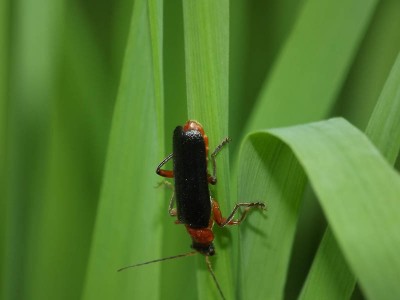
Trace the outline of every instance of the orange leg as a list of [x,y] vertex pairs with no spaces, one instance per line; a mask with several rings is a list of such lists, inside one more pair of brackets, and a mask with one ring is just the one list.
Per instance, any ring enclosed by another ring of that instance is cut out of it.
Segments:
[[173,178],[174,176],[174,174],[172,170],[164,170],[160,168],[165,165],[168,161],[172,159],[173,155],[173,153],[172,153],[166,157],[159,165],[156,170],[156,173],[161,176],[169,178]]
[[[237,225],[241,223],[243,221],[247,214],[250,209],[254,207],[263,209],[265,208],[265,204],[261,202],[241,203],[236,204],[233,210],[227,218],[224,218],[220,210],[218,202],[212,199],[212,203],[213,217],[216,223],[221,227],[223,227],[227,225]],[[240,207],[245,207],[245,208],[241,215],[239,219],[235,220],[233,218],[237,211]]]

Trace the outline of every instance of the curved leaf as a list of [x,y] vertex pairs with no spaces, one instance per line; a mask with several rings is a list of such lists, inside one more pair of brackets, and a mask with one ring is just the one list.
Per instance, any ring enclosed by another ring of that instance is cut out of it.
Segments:
[[[282,298],[284,282],[286,275],[291,243],[295,224],[299,194],[299,186],[302,170],[299,170],[298,162],[302,165],[318,198],[339,245],[366,295],[372,299],[397,298],[400,294],[400,288],[397,283],[400,272],[400,259],[397,254],[400,249],[400,242],[397,231],[400,225],[400,203],[398,199],[400,192],[400,178],[363,134],[342,119],[334,119],[327,121],[255,133],[248,137],[242,148],[240,166],[246,177],[245,192],[252,198],[267,197],[269,213],[261,234],[255,235],[244,231],[241,245],[243,254],[242,268],[245,275],[243,282],[244,295],[256,298],[260,296],[276,299]],[[264,186],[264,190],[251,190],[256,186]],[[255,268],[256,264],[264,266],[261,270]]]
[[[315,299],[328,296],[332,299],[346,299],[350,298],[356,279],[351,273],[343,256],[330,230],[328,229],[321,243],[303,288],[300,299]],[[400,132],[400,100],[400,54],[394,65],[369,122],[366,133],[375,145],[388,160],[393,165],[400,148],[400,134],[394,134]]]

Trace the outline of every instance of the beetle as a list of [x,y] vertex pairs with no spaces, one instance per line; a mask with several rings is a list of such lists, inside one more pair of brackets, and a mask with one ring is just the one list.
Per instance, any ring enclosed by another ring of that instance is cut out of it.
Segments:
[[[172,188],[173,192],[170,201],[168,211],[170,215],[177,218],[175,223],[184,225],[192,240],[192,247],[194,251],[187,253],[160,259],[122,268],[119,271],[127,268],[170,259],[192,255],[199,253],[205,256],[207,265],[222,298],[224,298],[222,291],[217,281],[208,257],[215,255],[213,227],[214,223],[222,227],[229,225],[237,225],[241,223],[250,209],[254,207],[264,209],[266,205],[262,202],[257,202],[237,203],[231,213],[226,218],[222,216],[221,210],[217,201],[211,197],[208,184],[215,185],[217,182],[216,169],[216,156],[231,139],[225,138],[215,149],[210,156],[212,165],[212,174],[209,174],[207,166],[209,149],[208,138],[201,124],[194,120],[189,120],[182,126],[177,126],[173,133],[173,152],[169,155],[160,163],[156,169],[156,173],[161,176],[167,178],[174,178],[174,186],[168,182],[164,181],[167,186]],[[173,161],[173,170],[166,170],[162,167],[172,159]],[[245,208],[239,219],[233,219],[240,206]]]
[[[208,256],[213,256],[216,252],[213,244],[214,236],[212,230],[215,221],[221,228],[227,225],[237,225],[244,219],[248,211],[252,207],[265,208],[265,204],[261,202],[240,203],[236,204],[233,210],[226,219],[222,215],[218,202],[210,196],[208,184],[214,185],[217,183],[216,170],[216,156],[221,150],[231,139],[225,138],[216,148],[211,155],[213,171],[212,175],[209,174],[207,169],[209,148],[208,143],[208,138],[202,126],[199,122],[193,120],[189,120],[182,126],[177,126],[174,131],[173,136],[173,152],[164,159],[156,169],[156,173],[161,176],[175,179],[175,189],[170,201],[169,208],[169,215],[179,218],[177,224],[184,224],[188,232],[192,239],[192,248],[202,254]],[[235,214],[240,207],[246,207],[239,220],[233,220]],[[173,170],[163,170],[162,168],[171,158],[173,161]],[[173,206],[176,198],[176,210]]]

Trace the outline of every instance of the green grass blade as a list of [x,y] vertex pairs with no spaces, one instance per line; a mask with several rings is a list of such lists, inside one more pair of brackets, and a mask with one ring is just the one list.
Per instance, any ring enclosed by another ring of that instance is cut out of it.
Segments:
[[[82,293],[99,195],[112,109],[113,100],[110,90],[116,88],[110,82],[108,73],[94,34],[89,30],[86,15],[79,4],[69,1],[64,8],[63,39],[57,78],[58,80],[57,96],[52,99],[52,133],[49,148],[49,160],[46,170],[45,194],[41,202],[40,214],[35,227],[35,240],[39,241],[31,252],[35,258],[30,267],[30,283],[28,293],[31,299],[79,299]],[[68,22],[73,17],[74,22]]]
[[400,54],[399,54],[383,90],[369,122],[366,133],[370,138],[372,142],[376,145],[383,155],[389,162],[390,164],[394,164],[399,153],[400,147],[400,86]]
[[346,76],[345,81],[337,98],[334,110],[332,115],[339,115],[350,121],[353,125],[362,130],[366,128],[369,119],[389,74],[400,48],[400,40],[397,29],[400,28],[400,1],[379,1],[364,38],[361,43],[354,59],[350,70]]
[[[328,3],[312,0],[303,3],[296,23],[292,26],[292,31],[274,63],[273,69],[269,72],[252,115],[247,121],[247,127],[244,132],[257,129],[302,123],[321,119],[329,115],[353,62],[354,57],[368,27],[378,1],[373,0],[367,2],[360,0],[351,3],[344,0]],[[290,280],[288,289],[299,289],[301,285],[301,279]],[[300,237],[306,236],[310,240],[315,235],[315,231],[298,232]],[[304,268],[304,263],[302,262],[293,267],[301,273]],[[313,210],[305,212],[311,216],[305,216],[307,220],[314,218]],[[236,165],[234,165],[234,174],[238,174]],[[336,41],[340,38],[340,43]]]
[[[166,139],[165,156],[172,152],[172,133],[176,126],[182,124],[187,120],[187,112],[186,89],[183,20],[183,1],[170,1],[164,7],[164,46],[164,63],[165,105],[165,133]],[[197,279],[196,272],[197,264],[196,259],[191,256],[186,259],[176,260],[174,262],[162,264],[161,289],[162,297],[166,299],[187,299],[189,294],[195,300],[197,296]],[[167,212],[167,208],[171,195],[169,190],[164,201],[165,205],[162,212],[166,216],[165,225],[163,228],[163,251],[162,256],[164,257],[184,252],[189,250],[190,240],[186,230],[180,225],[174,225],[175,218],[171,218]],[[167,166],[172,169],[172,163]],[[185,281],[185,285],[181,284]]]
[[358,0],[350,2],[343,0],[328,3],[315,0],[308,0],[304,5],[291,34],[288,39],[277,60],[270,76],[266,81],[263,89],[260,95],[259,102],[254,109],[254,116],[251,120],[247,130],[251,130],[295,124],[318,120],[327,116],[344,81],[358,47],[364,35],[378,0]]
[[300,0],[259,1],[238,0],[230,2],[230,19],[235,21],[230,23],[230,39],[229,106],[229,133],[232,140],[229,148],[236,153],[240,144],[240,138],[243,134],[244,124],[243,120],[247,120],[250,114],[260,92],[262,85],[271,71],[276,59],[295,23],[302,5],[306,1]]
[[186,84],[184,43],[183,14],[183,1],[176,0],[171,2],[164,7],[165,11],[164,16],[164,39],[166,47],[164,47],[164,69],[165,75],[164,79],[165,87],[165,119],[166,149],[167,153],[172,153],[172,133],[176,126],[186,121],[187,117]]
[[84,299],[130,299],[137,297],[155,299],[159,296],[159,281],[160,265],[158,264],[117,273],[117,269],[127,265],[159,258],[161,253],[161,236],[162,226],[159,215],[153,212],[161,211],[163,192],[154,188],[158,180],[155,173],[156,166],[163,154],[163,100],[161,58],[162,32],[160,26],[162,22],[162,1],[135,1],[118,97],[114,113],[105,172],[88,269]]
[[[392,299],[400,296],[400,290],[397,281],[400,270],[400,260],[397,254],[400,247],[397,231],[400,225],[398,217],[400,210],[398,199],[400,192],[400,178],[386,162],[365,136],[342,119],[334,119],[329,121],[287,128],[271,130],[265,133],[252,134],[244,146],[243,153],[268,149],[273,152],[277,145],[282,147],[281,143],[274,139],[271,134],[289,146],[303,167],[316,193],[340,247],[359,281],[366,296],[372,299]],[[260,237],[249,236],[250,242],[244,244],[243,248],[248,250],[247,256],[262,265],[268,266],[271,257],[277,257],[272,251],[280,250],[280,240],[268,239],[269,248],[261,245],[266,242]],[[271,272],[265,277],[258,273],[265,281],[263,288],[277,289],[268,285],[273,273],[286,271],[266,268],[265,273]],[[250,296],[255,285],[259,286],[262,278],[254,282],[249,280],[245,286]],[[277,200],[270,197],[270,214],[272,214]],[[266,163],[262,157],[253,155],[251,158],[258,160],[258,164]],[[292,176],[290,168],[282,168],[282,172]],[[287,180],[281,189],[285,190],[292,184]],[[245,164],[246,169],[255,169],[254,165]],[[276,156],[277,165],[282,163],[280,156]],[[274,173],[268,181],[274,181]],[[283,228],[287,227],[286,223],[279,225]],[[274,296],[281,296],[278,291]]]
[[[356,280],[349,269],[345,260],[330,230],[328,229],[317,253],[311,269],[302,291],[301,299],[316,299],[324,295],[328,296],[332,299],[347,299],[351,296]],[[400,148],[400,139],[398,134],[392,134],[400,131],[400,99],[400,56],[398,56],[369,122],[366,133],[375,145],[388,160],[393,165]]]
[[[8,16],[9,10],[9,1],[0,1],[0,45],[5,45],[0,48],[0,179],[0,254],[0,282],[5,283],[4,265],[5,261],[6,237],[6,222],[7,218],[6,213],[7,206],[6,201],[7,197],[6,192],[6,146],[6,118],[7,98],[8,91],[7,87],[8,83],[8,64],[7,64],[9,52],[8,43],[9,37],[8,33],[9,25],[9,20]],[[2,291],[0,294],[0,299],[5,299]],[[5,288],[1,283],[0,289],[4,290]]]
[[241,295],[243,299],[283,299],[284,288],[298,217],[300,203],[303,197],[306,180],[304,173],[291,151],[281,143],[267,134],[255,134],[245,140],[240,153],[238,185],[238,191],[239,199],[249,199],[249,201],[264,201],[268,209],[262,214],[255,212],[240,226],[240,244],[241,250],[240,265],[241,280],[239,284],[241,288]]
[[[187,112],[186,108],[184,70],[183,35],[183,23],[182,2],[176,1],[165,6],[163,27],[164,39],[168,38],[173,39],[173,46],[164,51],[164,84],[166,88],[164,95],[166,105],[164,115],[166,118],[163,129],[166,136],[166,152],[159,158],[159,162],[168,154],[172,152],[172,133],[176,126],[183,123],[186,119]],[[161,264],[160,291],[160,298],[165,298],[184,299],[191,295],[197,295],[196,284],[196,275],[194,271],[196,267],[196,261],[191,257],[184,259],[179,259]],[[162,209],[157,213],[161,213],[161,223],[163,224],[161,257],[166,257],[190,251],[188,236],[186,230],[181,226],[174,224],[175,218],[171,218],[167,212],[172,191],[168,190],[163,199]],[[173,18],[174,28],[168,28],[167,22],[171,22]],[[174,31],[167,36],[167,29]],[[166,40],[164,44],[169,45],[170,40]],[[167,169],[172,167],[170,162],[166,167]],[[182,55],[178,55],[178,48]],[[158,176],[158,181],[163,180]],[[185,282],[184,287],[181,282]]]
[[25,1],[16,5],[9,3],[12,10],[12,21],[10,21],[12,36],[6,45],[0,45],[10,49],[8,62],[9,66],[9,88],[7,114],[8,121],[7,128],[7,221],[5,260],[4,287],[0,288],[4,294],[5,299],[31,299],[30,289],[33,282],[33,267],[35,263],[37,250],[40,246],[41,241],[36,238],[36,231],[42,215],[42,209],[49,156],[48,149],[51,131],[50,115],[52,102],[55,96],[57,72],[57,56],[60,37],[59,33],[62,16],[63,1]]
[[[212,151],[228,133],[228,81],[229,75],[228,70],[229,58],[228,54],[229,48],[229,1],[225,0],[221,1],[204,0],[202,1],[190,0],[183,2],[185,50],[188,114],[189,119],[196,119],[203,125],[210,142],[210,151]],[[222,248],[217,240],[216,244],[218,255],[213,261],[217,277],[227,298],[233,298],[233,291],[232,264],[228,251]],[[228,151],[224,150],[218,157],[218,191],[212,195],[220,202],[224,212],[228,211],[229,186]],[[218,297],[212,280],[205,267],[204,258],[200,257],[198,267],[202,269],[198,272],[199,280],[199,296],[202,300]]]
[[[396,216],[400,208],[397,201],[400,187],[398,176],[372,146],[366,138],[344,121],[338,120],[332,120],[319,130],[324,133],[315,140],[309,140],[310,144],[314,143],[314,150],[308,148],[306,155],[304,145],[299,145],[298,141],[290,142],[297,156],[302,157],[309,156],[301,161],[308,174],[330,224],[348,262],[358,278],[365,293],[371,298],[382,299],[399,295],[400,291],[395,279],[399,273],[400,267],[400,261],[396,253],[400,243],[396,233],[396,226],[399,222]],[[332,161],[326,160],[321,163],[321,160],[310,158],[318,151],[325,154],[328,146],[325,140],[330,138],[341,139],[333,149],[339,154],[337,159]],[[325,172],[336,169],[340,170],[342,177],[334,179],[337,186],[333,186],[327,177],[323,178],[323,168]],[[323,186],[316,185],[317,181],[323,181]],[[287,138],[297,131],[283,137],[288,142]],[[339,134],[339,130],[346,134]],[[343,151],[346,146],[347,152]],[[336,126],[335,131],[331,129]]]
[[307,280],[300,295],[299,299],[320,299],[322,296],[325,299],[349,299],[353,293],[356,281],[355,277],[349,268],[333,235],[331,230],[328,228],[325,233],[318,250],[307,278]]
[[216,2],[208,0],[202,1],[185,1],[183,6],[184,16],[184,22],[187,92],[189,118],[207,118],[203,121],[204,125],[211,128],[207,131],[218,133],[226,133],[228,120],[228,112],[226,109],[228,106],[228,66],[229,58],[228,54],[229,48],[229,2],[225,0]]

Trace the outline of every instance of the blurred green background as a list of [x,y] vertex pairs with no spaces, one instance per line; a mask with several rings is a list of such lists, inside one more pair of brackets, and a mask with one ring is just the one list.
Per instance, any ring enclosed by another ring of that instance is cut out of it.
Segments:
[[[103,1],[81,0],[2,0],[0,4],[0,263],[1,299],[80,299],[83,293],[106,156],[109,135],[134,3],[127,0]],[[315,5],[316,1],[298,0],[239,0],[230,2],[229,105],[229,135],[234,139],[230,147],[230,160],[235,163],[241,139],[251,129],[275,127],[318,120],[332,116],[343,116],[363,131],[400,48],[400,0],[350,1],[348,14],[339,14],[340,9],[332,10],[333,3]],[[163,48],[166,154],[171,148],[170,134],[175,126],[187,120],[182,1],[164,1]],[[322,214],[314,204],[311,191],[306,199],[301,217],[286,288],[286,297],[291,300],[298,294],[324,229]],[[261,97],[275,98],[276,103],[270,107],[275,116],[257,116],[257,100]],[[298,87],[296,77],[281,81],[285,74],[291,74],[291,70],[298,75],[310,78],[311,85]],[[318,45],[322,51],[309,52],[308,45]],[[289,90],[299,94],[295,105],[292,100]],[[297,71],[297,59],[302,68]],[[346,1],[338,1],[344,8]],[[185,234],[179,230],[179,238]],[[168,253],[175,254],[173,247]]]

